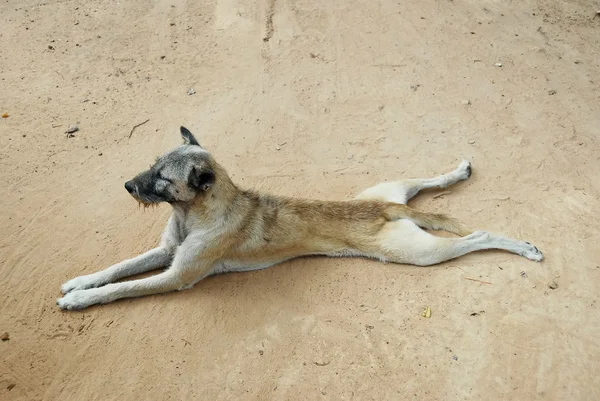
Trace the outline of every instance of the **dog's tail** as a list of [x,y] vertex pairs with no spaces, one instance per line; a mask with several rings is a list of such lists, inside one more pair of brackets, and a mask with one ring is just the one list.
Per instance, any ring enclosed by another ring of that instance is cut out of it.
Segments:
[[454,218],[441,214],[426,213],[417,211],[403,204],[389,204],[384,211],[385,217],[391,221],[401,219],[409,219],[419,226],[423,228],[434,230],[441,230],[451,232],[463,236],[470,235],[473,231],[465,227],[461,222]]

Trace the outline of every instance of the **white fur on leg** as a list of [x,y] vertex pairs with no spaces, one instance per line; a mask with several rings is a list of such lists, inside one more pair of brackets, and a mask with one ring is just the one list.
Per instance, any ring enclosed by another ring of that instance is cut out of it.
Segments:
[[61,286],[61,292],[64,294],[74,291],[103,286],[108,283],[113,282],[121,278],[126,277],[167,266],[170,262],[172,258],[168,249],[164,247],[160,247],[151,250],[143,254],[116,264],[102,271],[88,275],[80,276],[68,281]]
[[461,238],[445,238],[435,236],[423,230],[410,220],[403,219],[387,223],[378,235],[379,244],[383,251],[383,255],[371,255],[381,259],[385,259],[399,263],[407,263],[420,266],[429,266],[459,257],[468,253],[481,250],[494,249],[506,250],[535,261],[541,261],[543,257],[542,253],[534,246],[526,242],[511,239],[491,234],[485,231],[478,231]]
[[437,188],[445,188],[460,181],[466,180],[470,177],[472,169],[469,161],[463,160],[457,168],[451,172],[434,178],[424,179],[409,179],[393,182],[379,184],[365,190],[356,197],[358,199],[379,199],[396,203],[405,204],[420,191],[424,189]]
[[198,232],[187,237],[177,250],[170,268],[162,273],[144,279],[108,284],[102,287],[73,291],[58,299],[57,303],[61,309],[82,309],[91,305],[108,303],[123,298],[137,297],[188,288],[200,279],[209,275],[215,259],[201,257],[202,248],[198,244],[207,244],[202,236],[205,232]]
[[172,291],[183,288],[184,284],[181,279],[180,275],[170,269],[164,272],[147,278],[125,282],[109,284],[102,287],[73,291],[69,293],[57,300],[57,305],[64,310],[73,310],[82,309],[95,304],[105,304],[123,298],[137,297],[147,295]]
[[543,259],[543,255],[537,247],[527,242],[512,239],[505,237],[492,234],[485,231],[477,231],[465,237],[456,240],[453,249],[448,250],[452,258],[460,256],[475,251],[493,249],[504,250],[525,257],[530,260],[539,262]]
[[496,235],[490,235],[488,246],[492,249],[497,249],[506,250],[524,257],[530,260],[539,262],[543,260],[543,255],[536,246],[528,242],[516,240]]

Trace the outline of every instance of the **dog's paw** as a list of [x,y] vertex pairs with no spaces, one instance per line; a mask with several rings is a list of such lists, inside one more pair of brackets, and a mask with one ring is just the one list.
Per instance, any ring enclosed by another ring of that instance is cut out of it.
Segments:
[[459,181],[460,180],[466,180],[470,177],[472,173],[472,169],[471,164],[468,160],[463,160],[455,171],[455,172],[458,176]]
[[83,290],[97,287],[101,285],[97,280],[93,278],[93,275],[87,275],[85,276],[80,276],[70,280],[65,283],[61,286],[61,290],[62,294],[67,294],[73,291]]
[[543,260],[543,255],[539,249],[530,243],[526,242],[525,243],[525,244],[523,252],[521,252],[521,256],[523,256],[530,260],[534,261],[539,262]]
[[78,310],[86,308],[96,303],[91,292],[95,290],[83,290],[79,291],[74,291],[67,294],[61,298],[57,299],[56,304],[63,310]]

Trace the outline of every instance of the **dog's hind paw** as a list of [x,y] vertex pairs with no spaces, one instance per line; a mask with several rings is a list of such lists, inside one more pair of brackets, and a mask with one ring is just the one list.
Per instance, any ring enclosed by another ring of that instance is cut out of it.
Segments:
[[543,260],[543,255],[541,251],[535,246],[530,243],[526,242],[526,245],[524,251],[520,254],[530,260],[534,261],[539,262]]
[[458,167],[455,171],[459,178],[459,180],[466,180],[470,177],[472,173],[472,169],[471,164],[468,160],[462,160],[462,161]]

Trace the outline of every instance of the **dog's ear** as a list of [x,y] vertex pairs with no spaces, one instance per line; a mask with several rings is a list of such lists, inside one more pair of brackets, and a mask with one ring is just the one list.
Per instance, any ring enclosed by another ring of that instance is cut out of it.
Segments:
[[190,145],[201,146],[190,131],[186,128],[182,126],[180,128],[181,135],[184,141],[185,146],[186,145]]
[[193,166],[188,177],[188,185],[198,191],[207,191],[211,187],[215,180],[215,175],[213,171],[208,168]]

